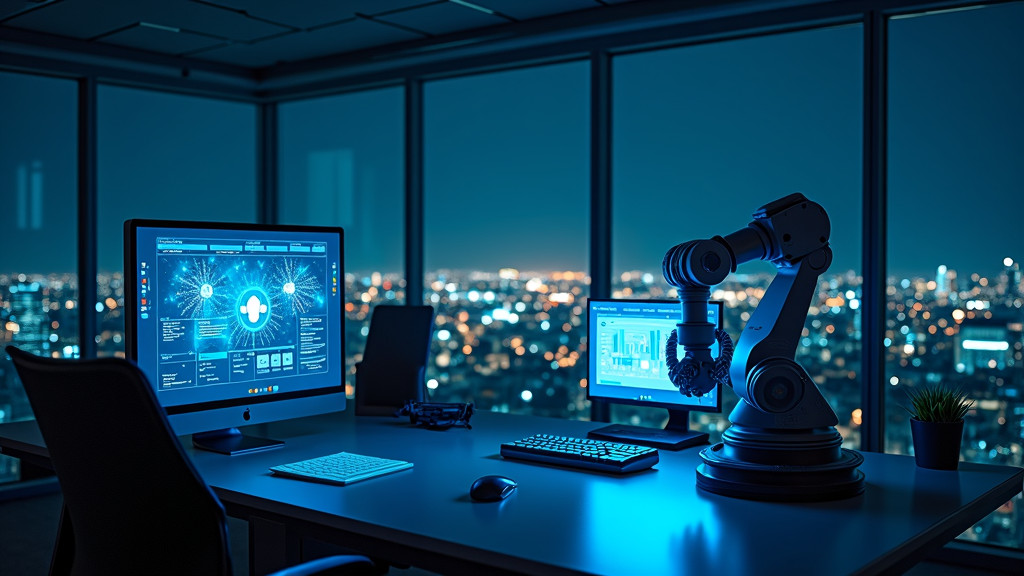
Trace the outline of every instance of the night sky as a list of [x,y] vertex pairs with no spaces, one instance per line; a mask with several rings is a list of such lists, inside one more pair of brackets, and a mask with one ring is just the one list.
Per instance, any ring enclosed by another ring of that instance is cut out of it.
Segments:
[[[832,218],[833,272],[861,268],[862,32],[858,25],[620,56],[614,62],[613,269],[658,269],[665,250],[677,242],[730,232],[746,224],[757,206],[795,191],[821,203]],[[939,263],[966,273],[995,274],[1005,257],[1024,260],[1024,242],[1020,234],[1024,169],[1024,4],[1011,4],[892,21],[890,25],[889,180],[889,261],[892,274],[932,276]],[[426,268],[586,270],[589,241],[589,111],[587,63],[570,63],[438,81],[425,85]],[[120,269],[120,221],[131,216],[247,221],[255,218],[255,117],[251,106],[101,87],[99,128],[100,270]],[[75,89],[70,81],[0,72],[0,100],[7,111],[0,126],[1,272],[65,272],[75,268]],[[300,103],[282,106],[282,203],[308,203],[301,183],[312,174],[310,154],[349,148],[355,161],[349,201],[333,208],[353,239],[347,254],[350,269],[401,269],[401,192],[401,100],[390,91],[333,97],[360,110],[331,117],[328,105],[321,123]],[[294,221],[317,211],[282,204],[282,219]],[[41,201],[32,201],[32,178],[41,175]]]

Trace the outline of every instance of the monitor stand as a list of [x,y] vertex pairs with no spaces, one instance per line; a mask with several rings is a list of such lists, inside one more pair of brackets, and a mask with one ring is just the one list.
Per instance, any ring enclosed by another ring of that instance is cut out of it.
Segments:
[[689,430],[689,411],[669,409],[669,420],[664,429],[616,424],[588,432],[588,438],[617,441],[625,443],[642,445],[671,450],[679,450],[689,447],[709,444],[708,434]]
[[237,428],[222,429],[192,434],[192,443],[195,448],[229,455],[233,455],[270,449],[282,446],[285,442],[277,440],[243,435]]

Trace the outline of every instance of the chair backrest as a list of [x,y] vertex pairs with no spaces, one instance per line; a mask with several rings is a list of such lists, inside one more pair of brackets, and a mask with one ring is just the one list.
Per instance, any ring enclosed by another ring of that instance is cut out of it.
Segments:
[[410,400],[422,401],[425,397],[424,375],[433,332],[434,310],[430,305],[414,306],[379,305],[374,308],[362,359],[357,366],[356,377],[356,415],[390,415]]
[[198,474],[171,429],[147,379],[133,363],[123,359],[61,360],[38,357],[9,346],[7,350],[20,376],[64,495],[65,518],[70,519],[74,542],[71,574],[231,574],[225,513],[220,502]]

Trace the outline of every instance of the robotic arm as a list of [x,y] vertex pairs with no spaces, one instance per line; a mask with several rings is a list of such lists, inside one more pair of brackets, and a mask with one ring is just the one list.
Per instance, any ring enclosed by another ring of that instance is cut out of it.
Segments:
[[836,415],[794,356],[817,279],[831,265],[832,253],[828,243],[831,225],[823,207],[796,193],[765,205],[753,213],[753,221],[744,228],[726,236],[683,243],[668,251],[662,264],[666,280],[678,288],[683,320],[676,327],[686,355],[670,373],[680,377],[673,380],[683,393],[705,393],[722,380],[713,368],[723,360],[712,361],[709,348],[715,338],[714,327],[706,321],[710,287],[720,282],[740,264],[757,259],[773,262],[778,272],[741,333],[729,375],[733,389],[741,399],[729,417],[732,425],[722,433],[722,442],[701,450],[696,485],[711,492],[740,498],[792,501],[830,500],[855,496],[864,491],[864,474],[857,469],[864,457],[842,446],[843,439],[836,429]]
[[691,241],[675,246],[665,254],[662,270],[667,281],[678,289],[683,321],[677,325],[677,337],[686,354],[674,371],[679,376],[674,381],[683,394],[702,394],[712,389],[721,379],[721,365],[711,357],[710,347],[716,338],[714,326],[707,322],[707,303],[710,298],[710,287],[721,282],[741,264],[757,259],[772,262],[779,271],[740,335],[729,375],[734,391],[745,401],[730,418],[734,423],[761,428],[811,428],[836,425],[838,420],[802,367],[793,360],[809,305],[817,284],[817,279],[831,264],[832,252],[829,246],[830,221],[823,208],[800,194],[793,194],[765,205],[753,213],[753,221],[744,228],[723,237]]

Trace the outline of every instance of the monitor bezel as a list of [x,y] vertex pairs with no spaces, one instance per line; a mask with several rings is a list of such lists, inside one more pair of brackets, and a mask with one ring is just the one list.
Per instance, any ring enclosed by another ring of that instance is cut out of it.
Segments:
[[[587,376],[588,380],[587,393],[587,400],[608,403],[666,409],[672,411],[693,411],[713,413],[722,413],[723,399],[723,386],[720,382],[716,388],[716,401],[714,405],[709,404],[705,405],[686,403],[687,397],[681,394],[679,396],[682,400],[678,403],[672,403],[656,401],[646,401],[599,395],[593,393],[593,365],[592,348],[590,340],[592,332],[593,312],[592,305],[599,303],[643,303],[674,304],[679,306],[679,301],[670,299],[632,299],[610,298],[589,298],[587,305]],[[716,306],[718,310],[718,328],[724,328],[724,301],[710,300],[708,306]]]
[[[289,418],[289,412],[311,415],[345,410],[346,404],[346,392],[345,375],[347,371],[343,366],[338,384],[313,389],[256,396],[248,396],[167,406],[162,405],[177,434],[205,432],[209,420],[223,420],[227,428]],[[339,273],[344,274],[344,233],[342,227],[151,219],[129,219],[124,222],[124,294],[126,357],[133,362],[138,362],[138,344],[136,336],[139,318],[138,272],[137,265],[138,257],[137,234],[138,228],[155,228],[203,231],[208,230],[250,232],[290,232],[332,234],[337,236],[339,249],[338,258]],[[344,296],[342,291],[337,308],[337,318],[340,328],[341,363],[346,362]],[[258,407],[273,404],[282,405],[281,410],[262,410]],[[306,400],[302,405],[293,404]],[[291,403],[286,407],[280,403]]]

